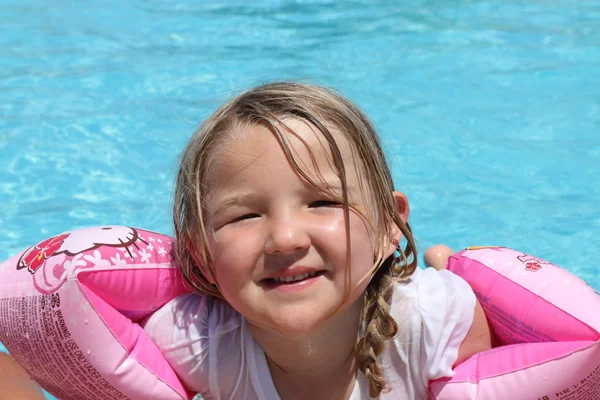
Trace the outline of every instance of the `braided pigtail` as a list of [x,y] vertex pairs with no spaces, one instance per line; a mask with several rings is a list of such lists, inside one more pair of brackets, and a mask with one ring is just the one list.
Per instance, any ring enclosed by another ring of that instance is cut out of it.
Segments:
[[407,224],[401,223],[400,228],[408,243],[404,251],[398,247],[399,257],[392,256],[386,259],[373,277],[366,290],[364,303],[363,314],[364,337],[357,342],[355,352],[359,368],[365,375],[368,382],[370,396],[376,398],[383,392],[388,391],[383,374],[383,367],[378,357],[384,350],[386,341],[393,338],[398,332],[398,325],[390,313],[390,302],[392,297],[394,285],[397,281],[405,279],[412,275],[416,267],[416,249],[410,228]]
[[378,397],[381,392],[385,389],[385,381],[383,375],[383,368],[377,357],[383,352],[385,345],[385,341],[394,337],[398,331],[398,327],[396,323],[389,313],[389,303],[393,290],[393,279],[388,275],[380,273],[381,269],[373,278],[365,293],[364,320],[366,324],[364,337],[359,340],[355,350],[360,370],[364,373],[369,384],[370,397]]

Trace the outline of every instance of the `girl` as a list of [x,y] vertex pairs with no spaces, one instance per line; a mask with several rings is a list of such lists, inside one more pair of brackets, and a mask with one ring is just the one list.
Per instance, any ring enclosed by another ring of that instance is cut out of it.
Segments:
[[191,391],[200,392],[206,399],[360,399],[372,397],[395,399],[425,399],[429,380],[452,375],[452,365],[490,347],[488,323],[468,284],[447,271],[416,269],[416,248],[408,222],[409,206],[405,195],[395,191],[379,140],[369,121],[355,106],[329,89],[294,83],[272,83],[244,92],[218,109],[194,134],[183,154],[176,187],[174,217],[179,265],[188,283],[199,293],[177,298],[151,317],[145,327]]

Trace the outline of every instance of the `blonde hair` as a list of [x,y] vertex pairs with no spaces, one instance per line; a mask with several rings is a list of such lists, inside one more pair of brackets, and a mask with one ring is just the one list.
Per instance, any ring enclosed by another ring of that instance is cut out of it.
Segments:
[[[348,256],[346,275],[349,280],[350,254],[349,206],[345,167],[339,148],[327,126],[334,127],[347,138],[353,152],[358,155],[375,209],[376,224],[369,224],[375,233],[378,252],[373,268],[375,272],[364,294],[364,306],[362,314],[364,335],[355,345],[355,354],[359,368],[365,375],[369,383],[371,397],[377,397],[386,387],[382,366],[377,357],[382,353],[386,342],[398,333],[397,323],[390,314],[390,302],[395,282],[410,277],[416,268],[416,248],[410,226],[401,219],[393,194],[393,181],[378,137],[372,125],[364,114],[350,102],[330,89],[311,85],[287,82],[266,84],[244,92],[223,105],[199,127],[183,152],[175,188],[174,221],[179,268],[188,284],[197,291],[223,299],[217,286],[209,282],[215,282],[205,218],[208,177],[222,144],[239,128],[248,124],[264,125],[276,135],[288,159],[298,173],[312,185],[319,186],[297,164],[280,127],[286,127],[282,120],[287,119],[302,120],[320,132],[330,148],[342,186]],[[383,243],[389,243],[394,225],[399,228],[406,242],[405,248],[398,247],[399,257],[391,256],[383,260]],[[212,276],[208,280],[197,265],[203,265]],[[365,219],[363,212],[353,209]]]

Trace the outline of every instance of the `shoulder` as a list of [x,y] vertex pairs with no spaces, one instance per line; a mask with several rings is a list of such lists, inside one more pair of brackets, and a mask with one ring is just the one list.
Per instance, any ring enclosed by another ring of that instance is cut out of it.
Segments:
[[475,295],[466,281],[451,272],[446,270],[438,271],[432,268],[417,269],[410,278],[396,283],[390,306],[390,313],[397,323],[399,332],[394,341],[400,343],[417,343],[426,349],[443,336],[449,334],[459,337],[468,330],[473,318],[475,303]]
[[396,283],[391,303],[391,313],[398,324],[399,331],[390,348],[390,361],[396,371],[403,370],[404,378],[426,387],[429,380],[452,375],[452,367],[458,357],[458,350],[472,324],[476,301],[474,293],[466,281],[447,270],[437,271],[431,267],[424,270],[418,268],[409,279]]
[[241,352],[241,339],[239,333],[243,317],[227,304],[213,297],[196,294],[187,294],[175,298],[151,315],[142,325],[145,331],[159,348],[179,376],[184,382],[189,390],[205,393],[209,391],[209,366],[211,353],[225,354],[230,361],[239,363],[241,360],[234,360]]
[[240,326],[242,317],[228,304],[213,297],[196,294],[185,294],[175,298],[147,318],[142,324],[146,332],[157,339],[166,338],[171,341],[176,340],[188,340],[197,336],[207,337],[220,335],[223,331],[230,331]]
[[422,269],[418,268],[410,278],[396,283],[391,303],[392,312],[394,317],[399,317],[406,312],[406,307],[411,308],[421,320],[441,314],[450,313],[452,318],[462,318],[472,316],[475,303],[475,296],[471,288],[465,280],[447,270],[438,271],[432,268]]

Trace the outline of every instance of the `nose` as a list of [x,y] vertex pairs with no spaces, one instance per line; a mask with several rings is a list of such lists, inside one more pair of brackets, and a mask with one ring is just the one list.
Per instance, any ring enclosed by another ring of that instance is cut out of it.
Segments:
[[272,219],[270,222],[270,228],[268,238],[265,245],[265,252],[270,255],[281,254],[289,254],[306,249],[310,246],[311,240],[305,225],[300,219],[287,215]]

